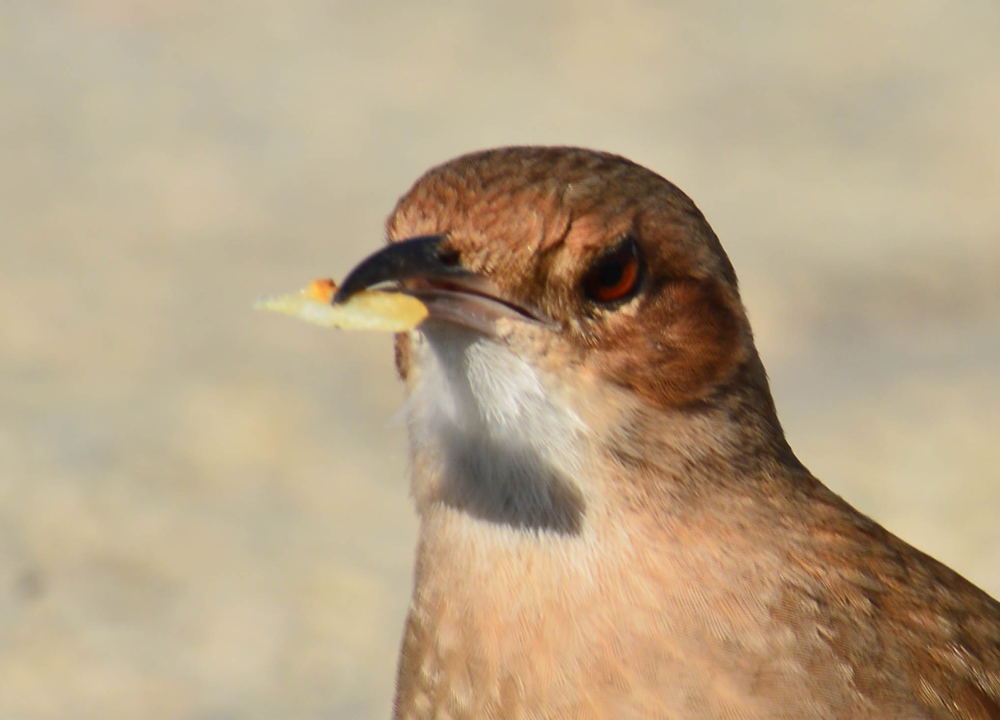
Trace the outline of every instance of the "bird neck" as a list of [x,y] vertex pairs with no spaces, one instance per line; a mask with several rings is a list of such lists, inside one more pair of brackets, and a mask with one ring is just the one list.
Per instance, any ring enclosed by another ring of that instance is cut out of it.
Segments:
[[[414,485],[425,493],[418,503],[421,516],[413,596],[399,666],[397,717],[421,717],[418,710],[430,696],[461,709],[468,687],[481,688],[484,697],[536,699],[544,717],[555,717],[562,704],[585,706],[590,701],[573,678],[600,677],[616,688],[640,687],[631,669],[648,666],[670,676],[704,665],[719,649],[714,632],[739,638],[763,618],[740,615],[743,608],[757,608],[745,592],[769,593],[782,574],[770,564],[778,557],[761,539],[773,518],[751,499],[756,487],[790,476],[773,456],[763,452],[734,453],[724,444],[713,453],[692,453],[694,438],[721,419],[721,409],[706,413],[654,413],[637,417],[632,429],[646,438],[647,455],[639,455],[642,440],[586,434],[575,438],[575,452],[585,459],[568,467],[525,451],[513,465],[508,454],[497,461],[512,474],[476,475],[457,481],[446,474],[464,466],[445,465],[434,451],[414,455]],[[483,480],[506,483],[507,495],[489,490],[490,503],[456,502],[455,485],[468,489]],[[650,628],[668,629],[678,642],[661,657]],[[704,607],[732,607],[740,610],[717,618],[703,613]],[[478,467],[491,466],[491,448],[482,447]],[[705,586],[706,577],[728,577],[727,585]],[[587,666],[597,658],[621,660],[596,667]],[[489,717],[486,711],[454,717]]]
[[[767,547],[760,536],[774,514],[753,498],[761,494],[791,497],[802,471],[782,436],[759,361],[744,363],[730,383],[696,404],[680,408],[653,408],[622,388],[603,383],[565,387],[559,374],[547,375],[491,342],[425,349],[418,374],[411,375],[406,409],[412,453],[413,491],[421,518],[413,598],[400,662],[397,716],[402,718],[423,694],[459,692],[465,686],[498,687],[506,678],[568,678],[562,670],[588,657],[611,657],[642,644],[651,625],[668,623],[693,634],[691,648],[709,647],[711,625],[684,593],[707,577],[729,577],[739,587],[752,587],[738,577],[780,555],[744,562]],[[555,698],[559,689],[540,680],[533,692]],[[662,608],[692,608],[691,617],[665,616]],[[448,348],[461,352],[459,360],[446,355]],[[553,672],[538,671],[548,661]]]
[[419,513],[426,518],[439,505],[488,524],[519,530],[578,534],[602,502],[613,506],[621,496],[640,492],[658,498],[649,511],[674,515],[691,498],[705,497],[719,491],[740,494],[740,488],[724,487],[734,482],[751,492],[753,483],[804,471],[786,442],[772,402],[764,369],[750,340],[747,356],[723,381],[695,401],[680,407],[656,407],[628,389],[582,373],[554,372],[529,363],[509,349],[478,334],[443,325],[424,332],[428,340],[413,349],[419,359],[405,406],[412,457],[413,491]]

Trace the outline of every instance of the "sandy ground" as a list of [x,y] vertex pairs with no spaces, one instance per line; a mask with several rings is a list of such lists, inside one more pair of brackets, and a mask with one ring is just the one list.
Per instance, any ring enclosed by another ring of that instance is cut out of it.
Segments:
[[96,718],[381,718],[388,714],[397,644],[408,595],[415,520],[408,500],[403,433],[390,422],[400,399],[388,336],[341,334],[250,311],[253,298],[345,270],[380,243],[384,214],[424,169],[465,151],[512,143],[577,144],[621,152],[666,175],[688,191],[709,217],[735,261],[789,438],[808,467],[858,506],[993,593],[1000,593],[1000,48],[1000,12],[995,0],[842,3],[736,2],[350,2],[14,0],[0,7],[0,718]]

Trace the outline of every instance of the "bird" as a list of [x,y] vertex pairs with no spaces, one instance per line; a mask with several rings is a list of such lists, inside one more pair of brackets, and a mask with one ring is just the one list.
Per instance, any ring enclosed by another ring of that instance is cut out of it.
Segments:
[[386,222],[388,243],[354,267],[337,292],[336,302],[383,284],[423,301],[429,314],[417,328],[395,336],[395,359],[406,389],[402,412],[410,449],[411,490],[419,518],[413,589],[401,645],[393,713],[394,719],[853,719],[858,718],[996,720],[1000,717],[1000,603],[954,571],[901,540],[827,488],[796,457],[785,438],[730,261],[712,228],[690,198],[660,175],[618,155],[571,147],[508,147],[467,154],[427,171],[399,201]]

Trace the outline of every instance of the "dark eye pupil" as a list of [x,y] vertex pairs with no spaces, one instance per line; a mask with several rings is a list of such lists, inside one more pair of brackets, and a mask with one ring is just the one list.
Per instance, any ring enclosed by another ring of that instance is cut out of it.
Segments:
[[627,236],[618,246],[596,260],[585,277],[583,284],[583,290],[586,297],[593,302],[606,305],[627,299],[637,291],[642,272],[642,263],[637,242],[633,237]]
[[615,257],[607,259],[600,267],[598,279],[599,284],[606,287],[613,287],[621,280],[624,272],[624,267],[620,259]]

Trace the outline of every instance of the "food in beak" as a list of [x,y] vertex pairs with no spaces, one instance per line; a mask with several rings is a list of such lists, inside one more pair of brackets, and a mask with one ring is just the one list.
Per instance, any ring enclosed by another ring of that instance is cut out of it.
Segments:
[[294,316],[307,322],[327,327],[335,327],[347,330],[373,330],[389,332],[400,332],[413,329],[427,317],[429,311],[420,300],[400,292],[363,290],[353,294],[343,303],[332,302],[337,290],[337,284],[331,279],[314,280],[307,288],[291,294],[264,297],[254,304],[255,308]]

